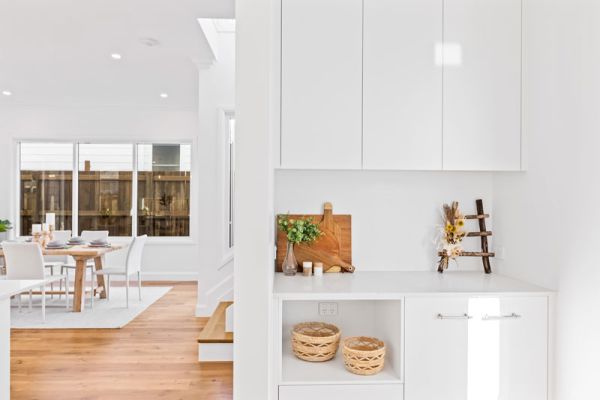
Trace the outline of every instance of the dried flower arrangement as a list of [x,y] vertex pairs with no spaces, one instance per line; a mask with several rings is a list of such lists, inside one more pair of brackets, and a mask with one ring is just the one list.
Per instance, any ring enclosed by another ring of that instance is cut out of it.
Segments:
[[456,260],[456,258],[460,256],[463,250],[461,243],[466,234],[464,230],[465,222],[464,216],[460,211],[458,202],[454,201],[451,205],[445,204],[443,206],[443,215],[444,223],[441,229],[440,242],[442,247],[440,252],[441,256],[438,267],[438,271],[441,272],[448,268],[450,260]]

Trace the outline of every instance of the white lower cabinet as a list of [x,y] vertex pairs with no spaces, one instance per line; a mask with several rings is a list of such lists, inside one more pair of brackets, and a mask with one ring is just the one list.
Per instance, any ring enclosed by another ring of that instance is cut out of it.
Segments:
[[[405,309],[405,370],[406,398],[414,400],[432,400],[436,399],[453,400],[466,400],[467,342],[467,321],[465,315],[468,308],[468,300],[464,298],[406,298]],[[445,318],[439,319],[438,314]]]
[[508,298],[500,300],[500,314],[503,318],[497,322],[499,333],[499,369],[498,373],[500,377],[498,400],[547,400],[548,354],[548,299],[544,297],[532,297],[530,298]]
[[315,385],[293,386],[279,386],[279,400],[332,400],[336,399],[351,400],[364,400],[368,399],[379,400],[403,400],[403,385],[399,384],[380,384],[376,385]]
[[465,296],[453,297],[430,297],[407,298],[405,306],[405,399],[410,400],[547,400],[548,298],[544,296],[516,297],[469,297]]
[[[489,292],[482,291],[479,286],[467,293],[435,293],[404,295],[386,299],[298,299],[277,301],[274,308],[276,335],[279,339],[274,352],[276,379],[273,395],[280,400],[366,400],[548,400],[548,381],[549,301],[552,295],[547,292],[509,293],[491,291],[490,280],[484,280]],[[364,335],[377,337],[386,343],[385,368],[377,374],[369,376],[354,375],[346,370],[341,348],[335,358],[327,362],[313,363],[300,360],[292,353],[290,333],[296,323],[313,320],[331,323],[339,327],[343,337]],[[334,315],[322,316],[320,312],[322,302],[335,303],[338,309]]]

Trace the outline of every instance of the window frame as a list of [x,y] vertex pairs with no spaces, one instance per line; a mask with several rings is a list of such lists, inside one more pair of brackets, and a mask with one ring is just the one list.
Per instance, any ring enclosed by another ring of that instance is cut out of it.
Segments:
[[235,111],[234,107],[219,107],[219,140],[217,141],[218,147],[219,160],[218,165],[221,172],[217,175],[220,177],[219,182],[221,197],[220,205],[221,209],[221,250],[221,263],[219,269],[224,267],[233,260],[234,247],[230,245],[230,231],[233,227],[230,224],[230,139],[229,120],[235,117]]
[[132,236],[111,236],[110,238],[114,243],[127,242],[137,235],[138,221],[137,199],[138,195],[138,159],[137,148],[139,144],[178,144],[191,146],[190,175],[190,185],[189,236],[148,236],[148,242],[155,244],[184,244],[193,245],[197,244],[197,232],[196,213],[198,196],[196,194],[196,175],[195,171],[197,151],[197,138],[175,138],[167,140],[154,140],[130,138],[125,140],[121,138],[107,138],[97,139],[93,138],[60,140],[43,138],[13,138],[13,151],[14,161],[12,165],[14,179],[12,181],[14,196],[11,203],[13,225],[15,236],[20,237],[20,223],[21,147],[21,143],[68,143],[73,145],[73,167],[72,178],[73,182],[72,195],[72,232],[79,234],[79,217],[78,213],[79,207],[79,144],[129,144],[133,146],[132,195],[131,217],[132,221]]

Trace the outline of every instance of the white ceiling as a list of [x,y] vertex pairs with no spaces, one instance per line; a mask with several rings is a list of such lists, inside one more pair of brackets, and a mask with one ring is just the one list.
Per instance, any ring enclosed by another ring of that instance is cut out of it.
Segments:
[[[0,91],[9,89],[13,96],[0,96],[0,105],[40,105],[63,106],[122,105],[165,106],[183,108],[195,108],[197,103],[197,74],[194,62],[208,61],[211,54],[196,18],[233,18],[234,5],[232,0],[0,0]],[[161,43],[157,46],[149,47],[140,43],[140,38],[155,38]],[[111,59],[111,53],[121,53],[122,59],[118,61]],[[169,98],[163,99],[158,95],[168,93]]]

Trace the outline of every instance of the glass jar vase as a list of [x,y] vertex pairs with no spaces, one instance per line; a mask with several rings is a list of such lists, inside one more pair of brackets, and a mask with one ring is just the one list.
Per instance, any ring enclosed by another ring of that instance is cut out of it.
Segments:
[[298,263],[294,253],[294,244],[288,241],[286,251],[286,255],[282,264],[282,270],[285,276],[292,276],[296,275],[298,268]]

